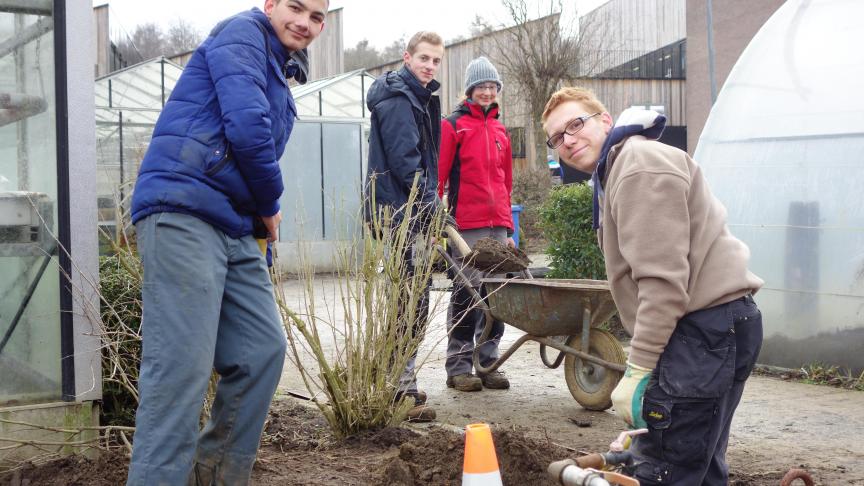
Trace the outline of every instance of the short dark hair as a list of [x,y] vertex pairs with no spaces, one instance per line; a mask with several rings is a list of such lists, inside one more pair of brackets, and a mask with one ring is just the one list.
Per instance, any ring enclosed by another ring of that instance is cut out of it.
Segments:
[[437,33],[429,31],[420,31],[413,35],[406,46],[406,51],[412,55],[416,52],[417,45],[422,42],[437,46],[444,44],[443,39]]

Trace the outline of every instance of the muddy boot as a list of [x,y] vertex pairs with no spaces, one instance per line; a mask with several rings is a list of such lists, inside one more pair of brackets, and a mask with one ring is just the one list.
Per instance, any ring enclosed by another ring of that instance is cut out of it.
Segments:
[[510,385],[509,381],[502,371],[494,371],[487,374],[477,374],[482,382],[483,387],[490,389],[509,389]]
[[421,405],[426,404],[428,397],[426,392],[421,390],[416,391],[418,392],[408,392],[407,394],[403,394],[401,391],[397,393],[394,399],[394,402],[400,402],[404,396],[413,397],[417,405]]
[[419,403],[419,397],[415,399],[415,406],[407,411],[406,420],[410,422],[430,422],[435,420],[437,415],[434,409],[424,403]]
[[467,392],[478,391],[482,390],[483,385],[480,378],[477,377],[470,373],[466,373],[448,377],[446,383],[448,387],[453,388],[459,391]]

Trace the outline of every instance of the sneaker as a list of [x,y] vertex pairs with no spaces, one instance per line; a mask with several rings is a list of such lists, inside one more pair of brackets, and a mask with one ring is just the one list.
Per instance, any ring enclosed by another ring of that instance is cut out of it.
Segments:
[[424,404],[417,404],[407,412],[406,420],[410,422],[430,422],[435,420],[437,415],[433,408]]
[[481,379],[470,373],[466,373],[453,376],[448,376],[446,384],[449,388],[454,388],[459,391],[467,392],[478,391],[482,390],[483,385]]
[[510,383],[504,373],[499,371],[494,371],[487,374],[478,374],[479,378],[482,382],[483,387],[491,389],[509,389]]

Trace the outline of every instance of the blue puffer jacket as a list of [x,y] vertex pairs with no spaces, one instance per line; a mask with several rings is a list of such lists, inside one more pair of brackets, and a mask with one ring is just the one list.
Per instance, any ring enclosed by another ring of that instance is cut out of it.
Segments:
[[270,216],[278,212],[283,183],[278,162],[294,124],[296,110],[286,78],[297,68],[279,41],[266,15],[260,9],[254,8],[225,20],[215,27],[208,37],[196,50],[177,83],[156,124],[150,145],[142,163],[132,200],[133,223],[151,214],[162,212],[180,212],[195,216],[215,226],[234,239],[251,234],[253,215]]
[[[439,153],[441,108],[439,98],[431,94],[441,86],[433,79],[425,88],[407,68],[403,67],[398,72],[390,71],[379,77],[371,86],[367,95],[367,105],[371,112],[371,127],[369,139],[368,178],[375,177],[375,202],[377,206],[389,206],[400,209],[408,200],[416,173],[420,171],[418,202],[431,209],[437,206],[438,158]],[[367,218],[372,208],[367,205]]]

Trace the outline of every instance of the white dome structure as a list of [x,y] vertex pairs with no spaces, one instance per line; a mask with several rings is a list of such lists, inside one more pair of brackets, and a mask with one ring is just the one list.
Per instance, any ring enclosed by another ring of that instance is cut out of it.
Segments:
[[864,369],[864,247],[864,57],[860,50],[861,21],[864,17],[864,2],[857,0],[788,0],[759,31],[732,70],[713,108],[694,155],[703,168],[715,194],[728,208],[730,230],[751,247],[751,269],[767,282],[756,298],[764,315],[765,341],[759,362],[791,367],[817,362],[849,368],[856,374]]

